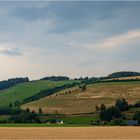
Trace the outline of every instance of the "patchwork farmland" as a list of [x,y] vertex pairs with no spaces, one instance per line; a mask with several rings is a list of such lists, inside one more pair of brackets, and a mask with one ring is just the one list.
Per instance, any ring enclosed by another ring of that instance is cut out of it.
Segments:
[[24,109],[29,108],[32,110],[37,111],[39,110],[37,109],[41,107],[44,113],[55,113],[57,110],[57,113],[63,114],[67,114],[86,113],[90,113],[95,111],[95,105],[105,104],[105,105],[109,106],[114,104],[118,98],[124,98],[130,103],[135,103],[135,102],[140,100],[140,82],[138,81],[134,82],[117,82],[101,83],[91,84],[87,86],[87,90],[84,92],[79,91],[79,87],[75,87],[70,89],[59,92],[55,94],[27,104],[25,104],[20,108]]

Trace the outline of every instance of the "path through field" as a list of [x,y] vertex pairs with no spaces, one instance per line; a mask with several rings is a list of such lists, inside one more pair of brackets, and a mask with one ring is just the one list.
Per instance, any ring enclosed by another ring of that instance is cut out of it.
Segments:
[[140,139],[140,127],[37,127],[30,127],[26,128],[22,127],[23,128],[13,127],[1,127],[0,130],[0,139],[124,139]]

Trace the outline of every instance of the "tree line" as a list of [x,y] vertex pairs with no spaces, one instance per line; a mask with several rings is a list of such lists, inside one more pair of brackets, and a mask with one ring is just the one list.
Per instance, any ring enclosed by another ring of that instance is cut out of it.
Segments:
[[0,90],[2,90],[16,85],[17,84],[26,82],[30,82],[29,81],[28,77],[24,77],[26,78],[14,78],[2,81],[0,81]]
[[39,99],[53,94],[62,90],[73,87],[79,85],[79,83],[75,82],[74,83],[68,84],[67,84],[60,86],[48,89],[44,90],[42,90],[38,93],[34,95],[23,100],[21,104],[22,104],[34,101]]
[[58,81],[65,81],[70,80],[70,78],[65,76],[49,76],[51,77],[46,77],[39,79],[41,80],[45,80]]
[[108,78],[114,78],[127,77],[136,76],[140,76],[140,73],[138,72],[133,72],[123,71],[121,72],[116,72],[108,75]]
[[[114,106],[108,107],[107,107],[103,104],[99,105],[101,106],[96,105],[95,108],[96,106],[96,111],[99,111],[99,115],[101,120],[104,121],[110,121],[115,120],[115,122],[116,124],[121,123],[123,123],[122,119],[123,120],[127,119],[126,118],[125,114],[123,112],[127,111],[132,108],[140,107],[140,102],[136,102],[135,104],[128,104],[128,102],[124,99],[118,99],[115,104]],[[132,118],[133,120],[137,120],[140,125],[140,111],[136,111],[133,116]]]

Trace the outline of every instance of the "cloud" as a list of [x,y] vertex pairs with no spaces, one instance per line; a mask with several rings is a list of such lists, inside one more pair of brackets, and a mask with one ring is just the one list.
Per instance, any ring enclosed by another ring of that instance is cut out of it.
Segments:
[[[140,56],[139,54],[140,50],[139,43],[140,45],[140,2],[85,2],[87,1],[79,2],[63,2],[65,1],[57,2],[18,2],[6,2],[0,3],[0,53],[1,75],[4,79],[10,76],[15,76],[24,74],[34,79],[48,75],[68,75],[73,77],[86,75],[93,76],[95,74],[103,75],[112,71],[133,69],[134,70],[139,70],[140,68],[139,64]],[[12,66],[16,64],[16,68]]]
[[[28,5],[25,1],[24,3],[17,2],[17,4],[12,4],[13,8],[11,9],[7,15],[8,17],[21,20],[25,22],[33,22],[40,21],[45,22],[43,21],[49,20],[54,21],[54,28],[51,28],[50,31],[52,33],[63,33],[72,31],[77,30],[81,30],[86,27],[91,25],[90,24],[91,20],[99,20],[101,21],[106,19],[110,19],[114,18],[114,13],[110,12],[116,8],[115,4],[103,2],[104,3],[89,1],[91,2],[81,1],[71,1],[65,2],[67,1],[60,2],[55,1],[51,2],[38,2],[40,3],[39,7],[37,2],[30,2]],[[107,11],[103,13],[102,12],[102,11]],[[102,8],[99,7],[101,6]]]
[[136,30],[138,31],[130,31],[126,33],[120,35],[114,36],[116,37],[112,37],[102,40],[99,41],[101,42],[94,44],[94,43],[90,45],[84,47],[91,48],[110,48],[110,49],[112,48],[121,46],[136,40],[139,39],[140,39],[140,30]]
[[0,42],[0,54],[3,55],[11,57],[15,56],[19,56],[23,55],[24,52],[21,45],[15,43],[5,42]]
[[21,50],[17,49],[18,48],[14,48],[12,49],[4,49],[0,51],[0,55],[1,54],[9,56],[21,56],[22,54]]

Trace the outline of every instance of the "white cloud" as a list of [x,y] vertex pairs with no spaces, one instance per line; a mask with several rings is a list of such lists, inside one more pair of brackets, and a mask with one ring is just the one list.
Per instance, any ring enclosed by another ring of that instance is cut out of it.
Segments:
[[99,43],[96,43],[94,44],[95,43],[85,46],[87,48],[92,48],[90,49],[95,48],[110,48],[108,49],[124,45],[131,42],[136,40],[139,39],[140,39],[140,30],[136,30],[138,31],[130,31],[126,33],[119,35],[118,35],[114,37],[107,38],[107,39],[102,40],[101,39]]

